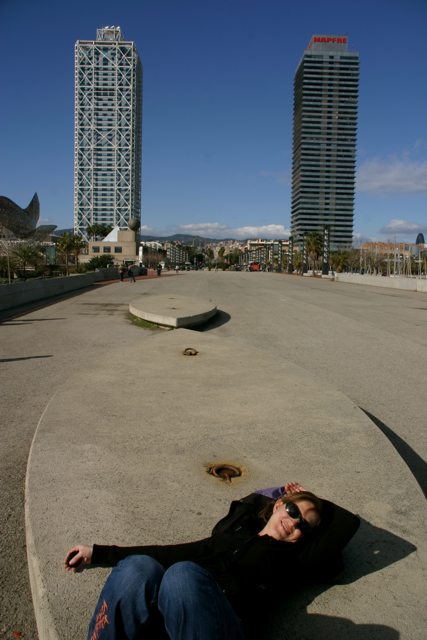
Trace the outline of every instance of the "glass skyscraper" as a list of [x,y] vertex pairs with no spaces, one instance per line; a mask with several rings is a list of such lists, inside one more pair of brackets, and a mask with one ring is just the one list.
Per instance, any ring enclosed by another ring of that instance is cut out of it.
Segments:
[[126,228],[130,218],[140,219],[141,205],[142,102],[142,66],[135,44],[124,40],[120,27],[107,27],[97,30],[96,41],[77,41],[75,47],[75,180],[74,231],[87,239],[86,226],[99,223]]
[[359,53],[348,51],[347,36],[332,36],[314,35],[296,70],[294,82],[294,114],[291,224],[294,243],[301,246],[304,233],[315,231],[322,233],[325,225],[330,225],[330,241],[331,251],[352,243],[354,196],[359,69]]

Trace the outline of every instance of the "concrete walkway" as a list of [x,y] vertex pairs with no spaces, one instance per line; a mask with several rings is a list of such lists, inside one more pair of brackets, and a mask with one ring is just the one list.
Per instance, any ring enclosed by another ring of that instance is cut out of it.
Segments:
[[[407,292],[387,292],[314,279],[265,274],[191,272],[180,278],[167,278],[100,288],[2,325],[4,355],[4,430],[10,429],[0,453],[6,484],[9,472],[19,482],[22,446],[50,400],[35,439],[28,470],[28,543],[41,603],[48,597],[47,626],[61,637],[84,637],[87,622],[79,613],[86,592],[93,598],[107,571],[99,568],[71,576],[61,571],[60,562],[70,545],[80,541],[174,541],[202,536],[224,511],[230,499],[262,485],[296,479],[362,515],[362,528],[346,552],[347,570],[345,583],[327,590],[317,586],[291,598],[272,626],[271,638],[288,637],[290,628],[298,638],[423,639],[425,626],[426,513],[425,509],[427,445],[424,425],[427,295]],[[128,303],[138,290],[154,295],[171,293],[195,297],[218,304],[219,315],[200,331],[151,332],[129,324]],[[204,472],[204,464],[225,454],[244,467],[244,476],[227,487]],[[188,501],[191,537],[175,510],[160,533],[158,513],[168,494]],[[200,349],[200,357],[182,357],[181,346]],[[45,461],[44,445],[52,438],[55,454]],[[2,545],[10,559],[14,536]],[[77,614],[77,627],[71,636],[67,627]],[[369,420],[356,406],[362,406],[376,421]],[[186,344],[171,343],[182,335]],[[41,490],[32,494],[33,479]],[[0,527],[4,533],[14,516]],[[45,536],[52,545],[41,548]],[[98,469],[103,481],[97,486]],[[21,595],[20,612],[26,603]],[[107,477],[107,464],[114,472]]]

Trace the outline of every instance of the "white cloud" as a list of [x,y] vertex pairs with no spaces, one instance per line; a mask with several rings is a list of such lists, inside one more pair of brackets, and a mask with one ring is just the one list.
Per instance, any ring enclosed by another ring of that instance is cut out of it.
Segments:
[[157,231],[154,229],[146,225],[142,225],[140,229],[141,229],[141,234],[144,235],[158,235]]
[[218,233],[229,230],[229,228],[227,225],[216,223],[197,223],[199,224],[179,225],[178,229],[179,229],[178,233],[185,233],[201,235]]
[[37,226],[49,224],[53,224],[53,222],[51,219],[47,218],[39,218],[38,223],[37,221]]
[[402,220],[391,220],[390,222],[379,230],[378,233],[384,234],[397,235],[416,235],[419,233],[427,233],[427,225],[422,225],[415,222],[411,222]]
[[244,239],[254,237],[258,238],[273,239],[283,238],[290,235],[290,230],[285,228],[283,225],[274,224],[259,226],[247,226],[239,228],[232,228],[225,224],[213,223],[197,223],[199,224],[180,225],[175,233],[188,233],[188,234],[221,239],[229,237],[239,239]]
[[385,160],[378,158],[367,160],[361,165],[357,172],[356,181],[356,190],[369,196],[385,198],[393,196],[404,196],[410,194],[427,194],[427,160],[422,161],[409,159],[409,154],[407,153],[400,159],[396,157]]
[[357,245],[366,243],[367,242],[376,242],[381,241],[380,238],[373,237],[371,236],[367,236],[363,234],[359,233],[354,233],[353,236],[353,244],[357,246]]
[[291,176],[290,171],[285,170],[281,172],[275,172],[261,171],[260,174],[261,176],[266,177],[271,176],[275,178],[276,182],[283,184],[290,185],[291,183]]

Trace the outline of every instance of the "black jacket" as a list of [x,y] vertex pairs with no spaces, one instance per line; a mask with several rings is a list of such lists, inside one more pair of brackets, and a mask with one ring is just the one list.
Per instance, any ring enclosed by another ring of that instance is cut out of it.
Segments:
[[316,581],[329,581],[342,571],[341,551],[355,533],[359,525],[359,519],[349,512],[325,500],[322,521],[315,536],[294,544],[286,544],[268,536],[257,536],[266,524],[257,515],[272,499],[258,494],[251,494],[245,498],[231,503],[229,514],[214,526],[211,537],[194,542],[174,545],[165,545],[126,547],[94,545],[92,563],[114,566],[121,560],[131,555],[147,555],[155,559],[166,569],[179,561],[192,561],[209,571],[223,590],[239,617],[246,621],[251,620],[254,611],[260,611],[261,601],[273,601],[279,594],[286,595],[286,584],[292,584],[292,590],[296,585]]

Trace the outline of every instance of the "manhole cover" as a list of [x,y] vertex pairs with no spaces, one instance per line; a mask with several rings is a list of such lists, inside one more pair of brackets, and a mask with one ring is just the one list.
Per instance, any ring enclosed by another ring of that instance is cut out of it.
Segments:
[[183,355],[188,356],[195,356],[199,353],[198,352],[196,349],[192,348],[187,348],[183,351]]
[[209,470],[210,473],[216,477],[220,478],[224,480],[229,483],[231,483],[231,478],[240,477],[242,472],[238,467],[232,465],[226,464],[217,464],[219,465],[212,466]]

